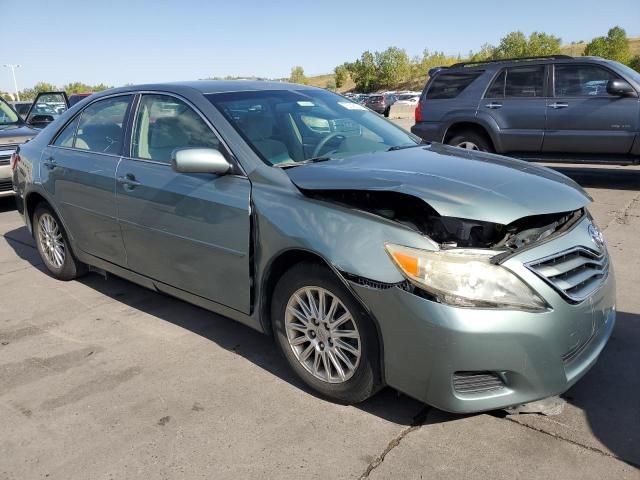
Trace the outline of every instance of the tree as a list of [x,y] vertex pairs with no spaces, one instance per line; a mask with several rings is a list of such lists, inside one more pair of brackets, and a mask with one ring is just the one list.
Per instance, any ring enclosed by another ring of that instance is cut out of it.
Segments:
[[289,80],[289,81],[293,83],[306,84],[307,80],[304,71],[303,67],[299,66],[296,66],[291,69],[291,74]]
[[377,83],[379,86],[389,88],[398,86],[403,82],[407,80],[410,72],[411,66],[409,58],[405,50],[394,47],[390,47],[382,52],[375,52],[375,60]]
[[620,62],[626,64],[630,63],[632,59],[627,37],[625,30],[620,27],[616,26],[609,30],[606,37],[597,37],[587,44],[583,55],[590,56],[598,56]]
[[335,85],[338,89],[344,86],[349,76],[349,72],[347,68],[346,64],[344,64],[339,66],[335,67],[334,71],[335,75]]
[[639,72],[640,72],[640,55],[635,55],[637,56],[633,57],[629,63],[629,66]]
[[491,58],[495,59],[531,56],[550,55],[556,54],[560,52],[561,38],[542,32],[533,32],[528,38],[520,31],[516,31],[508,34],[500,40],[500,44],[496,47],[485,46],[487,52],[492,49]]
[[373,91],[378,87],[377,78],[377,71],[374,54],[369,51],[364,51],[359,60],[357,60],[348,66],[352,78],[356,84],[357,90],[367,93]]

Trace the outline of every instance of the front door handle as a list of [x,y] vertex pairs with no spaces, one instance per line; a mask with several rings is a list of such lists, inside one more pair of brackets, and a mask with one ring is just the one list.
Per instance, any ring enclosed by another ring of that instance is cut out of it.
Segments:
[[123,176],[117,177],[117,181],[123,185],[125,189],[130,190],[142,184],[140,182],[136,180],[134,175],[129,173],[127,174]]
[[502,103],[492,102],[487,104],[486,103],[485,107],[491,109],[497,109],[502,107]]
[[562,102],[556,102],[548,105],[548,107],[555,109],[559,109],[568,107],[569,106],[568,103]]
[[54,157],[52,156],[48,156],[42,163],[44,166],[51,170],[55,168],[57,165]]

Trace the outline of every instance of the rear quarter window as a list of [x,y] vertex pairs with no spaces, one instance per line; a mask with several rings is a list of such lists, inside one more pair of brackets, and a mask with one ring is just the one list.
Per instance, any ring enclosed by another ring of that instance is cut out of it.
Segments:
[[436,76],[432,81],[427,91],[426,96],[427,99],[449,99],[457,97],[461,93],[481,74],[479,73],[444,73]]

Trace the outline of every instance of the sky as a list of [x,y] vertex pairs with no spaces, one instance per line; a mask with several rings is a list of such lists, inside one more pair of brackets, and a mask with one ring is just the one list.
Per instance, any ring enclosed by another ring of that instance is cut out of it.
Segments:
[[561,37],[564,44],[605,34],[614,24],[623,27],[629,36],[640,36],[640,0],[621,0],[611,3],[601,0],[531,0],[527,1],[467,0],[450,1],[408,0],[401,1],[361,0],[223,0],[103,0],[99,2],[88,0],[0,0],[0,18],[3,42],[0,51],[0,90],[13,91],[11,72],[2,64],[22,64],[16,71],[19,88],[30,87],[40,80],[59,85],[74,81],[117,86],[126,84],[186,80],[229,75],[241,76],[288,77],[292,66],[302,65],[307,75],[330,73],[336,65],[355,60],[365,50],[383,50],[389,46],[404,48],[410,56],[421,54],[424,48],[456,55],[479,49],[483,43],[497,44],[506,33],[516,30],[525,32],[542,31]]

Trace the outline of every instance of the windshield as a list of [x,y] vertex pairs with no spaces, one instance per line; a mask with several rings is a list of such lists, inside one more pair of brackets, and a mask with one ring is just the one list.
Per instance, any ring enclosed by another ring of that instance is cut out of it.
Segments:
[[320,90],[305,89],[296,91],[288,90],[235,92],[205,95],[223,114],[266,164],[278,166],[292,166],[301,162],[332,158],[342,158],[357,154],[384,151],[394,148],[413,146],[420,143],[420,139],[404,131],[362,106],[336,94]]
[[0,126],[9,125],[20,123],[20,118],[16,112],[2,99],[0,97]]

